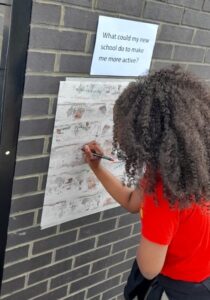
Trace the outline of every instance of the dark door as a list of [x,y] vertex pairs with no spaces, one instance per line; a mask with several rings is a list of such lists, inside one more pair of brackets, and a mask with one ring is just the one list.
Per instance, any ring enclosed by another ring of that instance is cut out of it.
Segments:
[[16,156],[16,150],[18,135],[23,90],[25,78],[25,70],[29,36],[30,22],[32,0],[0,0],[0,86],[0,288],[2,280],[4,261],[4,257],[6,245],[8,224],[11,202],[11,198]]

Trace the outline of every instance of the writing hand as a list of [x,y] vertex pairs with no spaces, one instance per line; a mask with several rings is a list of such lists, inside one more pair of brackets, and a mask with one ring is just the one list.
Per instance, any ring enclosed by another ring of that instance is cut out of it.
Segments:
[[91,169],[95,169],[99,167],[101,159],[99,158],[101,157],[97,157],[92,153],[98,153],[96,154],[104,155],[104,153],[102,149],[99,144],[95,141],[92,141],[86,144],[82,147],[82,150],[84,153],[85,160],[89,165]]

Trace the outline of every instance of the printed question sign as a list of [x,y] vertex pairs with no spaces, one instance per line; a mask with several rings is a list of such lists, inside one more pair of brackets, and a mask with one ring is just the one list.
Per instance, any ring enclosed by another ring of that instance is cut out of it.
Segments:
[[99,16],[99,20],[95,45],[90,74],[95,75],[129,76],[138,76],[147,74],[149,70],[150,66],[157,33],[158,25],[121,19],[102,16]]

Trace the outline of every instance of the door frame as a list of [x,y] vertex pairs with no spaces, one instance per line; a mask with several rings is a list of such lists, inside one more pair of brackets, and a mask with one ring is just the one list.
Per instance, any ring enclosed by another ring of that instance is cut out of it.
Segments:
[[11,17],[6,61],[5,65],[3,89],[2,97],[3,101],[3,108],[1,128],[0,145],[0,241],[0,290],[2,285],[5,251],[6,247],[10,210],[11,205],[12,189],[15,167],[17,146],[20,120],[23,93],[24,89],[27,54],[29,39],[31,17],[32,5],[32,0],[0,0],[0,4],[11,7]]

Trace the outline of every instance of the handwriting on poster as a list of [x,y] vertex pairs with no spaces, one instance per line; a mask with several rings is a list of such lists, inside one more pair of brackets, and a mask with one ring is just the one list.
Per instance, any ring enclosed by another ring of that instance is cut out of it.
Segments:
[[[46,187],[41,223],[41,227],[45,228],[111,208],[115,207],[118,205],[104,189],[86,163],[81,150],[84,144],[92,140],[97,140],[101,145],[107,155],[110,156],[112,151],[113,116],[113,108],[115,101],[128,84],[129,80],[119,80],[109,79],[103,80],[99,78],[69,78],[65,81],[61,81],[60,85],[52,144],[49,168]],[[124,173],[124,164],[121,162],[114,163],[107,161],[102,163],[108,167],[114,175],[121,179]]]

